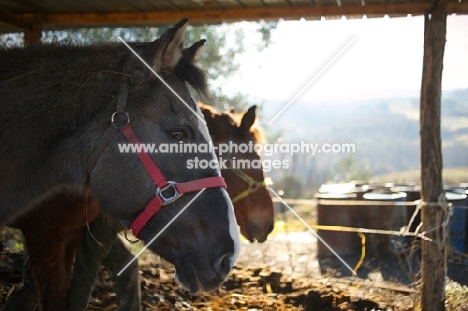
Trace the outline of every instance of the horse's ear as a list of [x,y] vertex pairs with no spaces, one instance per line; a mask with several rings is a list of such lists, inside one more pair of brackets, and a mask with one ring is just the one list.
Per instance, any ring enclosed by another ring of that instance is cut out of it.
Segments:
[[256,105],[255,105],[251,107],[244,113],[244,114],[242,118],[241,123],[239,127],[241,131],[246,132],[248,132],[253,125],[257,119],[256,110]]
[[209,122],[212,118],[212,111],[209,107],[209,106],[204,104],[201,102],[197,102],[204,117],[205,121]]
[[195,43],[190,47],[183,50],[183,58],[189,63],[193,63],[195,58],[200,54],[206,41],[207,40],[203,39]]
[[194,60],[201,51],[206,40],[200,40],[194,44],[190,47],[183,50],[183,54],[181,59],[177,64],[175,70],[176,74],[185,82],[187,82],[196,90],[197,90],[202,99],[209,102],[211,101],[209,96],[208,96],[206,79],[203,71],[194,65]]
[[175,26],[164,33],[155,43],[158,43],[156,54],[153,60],[153,69],[158,72],[169,70],[173,70],[176,65],[182,57],[182,43],[185,30],[188,25],[188,19],[185,18],[178,22]]

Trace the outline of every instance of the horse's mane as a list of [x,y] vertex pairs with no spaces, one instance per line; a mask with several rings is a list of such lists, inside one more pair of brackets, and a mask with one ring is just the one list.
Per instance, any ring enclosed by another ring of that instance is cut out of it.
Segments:
[[208,86],[204,72],[192,62],[188,60],[184,57],[178,62],[175,68],[175,72],[178,77],[189,84],[205,99],[209,99],[208,92]]
[[116,93],[124,63],[124,49],[114,44],[83,45],[59,42],[57,43],[32,45],[25,48],[14,47],[0,49],[0,108],[7,113],[0,117],[2,121],[1,128],[6,130],[13,127],[23,127],[36,130],[35,134],[44,137],[49,135],[44,133],[40,134],[36,131],[46,131],[46,126],[40,124],[46,121],[51,132],[57,133],[57,128],[67,127],[72,132],[77,125],[91,120],[97,110],[104,109],[112,104],[112,95]]
[[[120,43],[99,43],[89,44],[65,41],[42,44],[37,44],[29,46],[25,48],[19,46],[7,47],[6,45],[0,46],[0,80],[9,79],[14,79],[28,74],[31,69],[29,65],[38,60],[45,64],[47,59],[52,59],[53,63],[69,60],[68,67],[74,68],[74,72],[94,70],[105,70],[109,68],[110,62],[118,60],[114,73],[117,74],[123,70],[123,62],[127,60],[132,53]],[[183,57],[177,64],[175,69],[175,73],[180,79],[189,84],[201,95],[207,98],[208,88],[204,72],[192,62]],[[147,43],[128,43],[134,48],[155,43],[149,42]],[[46,74],[48,69],[41,66],[33,70],[37,73],[43,70]],[[81,59],[86,59],[85,65],[77,60]],[[61,68],[51,68],[58,71]]]
[[[71,131],[79,123],[88,122],[81,118],[91,119],[97,110],[103,109],[112,110],[115,104],[114,96],[118,93],[118,87],[124,77],[130,78],[134,71],[146,72],[147,77],[154,75],[135,58],[130,50],[121,43],[107,43],[83,44],[72,42],[56,42],[52,43],[32,45],[25,48],[15,47],[0,47],[0,108],[3,112],[1,128],[7,128],[13,126],[8,123],[20,124],[20,119],[36,128],[41,124],[33,124],[25,119],[31,116],[36,116],[35,120],[57,120],[56,123],[66,124]],[[191,60],[181,59],[174,70],[176,76],[183,81],[189,83],[199,94],[207,94],[207,85],[204,73]],[[132,43],[133,48],[139,53],[147,53],[157,42],[148,43]],[[160,83],[154,76],[155,83]],[[8,116],[12,112],[12,117]]]
[[[99,67],[99,63],[92,60],[110,56],[109,60],[117,59],[116,52],[122,53],[124,50],[115,43],[107,43],[85,44],[74,42],[63,41],[43,44],[36,44],[25,47],[15,46],[11,47],[3,46],[0,47],[0,70],[4,79],[8,69],[12,74],[20,72],[24,70],[30,70],[29,66],[37,61],[41,61],[45,64],[46,61],[51,61],[60,62],[72,59],[77,60],[81,58],[86,59],[92,65],[96,65],[93,67],[81,67],[82,70],[88,70],[92,68],[107,66],[108,68],[109,61],[102,63]],[[46,68],[40,68],[37,70],[45,70]],[[74,65],[72,61],[69,65]]]

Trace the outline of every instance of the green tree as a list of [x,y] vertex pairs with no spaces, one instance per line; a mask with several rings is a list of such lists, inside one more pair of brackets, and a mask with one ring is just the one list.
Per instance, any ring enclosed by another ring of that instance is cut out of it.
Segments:
[[[206,73],[212,99],[210,104],[221,110],[228,109],[243,110],[254,104],[260,105],[260,103],[253,103],[246,95],[239,92],[229,95],[223,93],[223,85],[229,84],[229,78],[237,72],[240,65],[235,56],[245,52],[244,39],[244,30],[239,24],[205,25],[188,26],[186,33],[186,42],[192,43],[202,39],[206,39],[204,51],[197,59],[200,66]],[[155,40],[171,26],[163,27],[106,28],[73,29],[61,31],[47,31],[43,33],[42,42],[66,41],[80,43],[103,42],[117,41],[118,36],[127,41],[150,41]],[[261,22],[256,25],[261,38],[256,47],[259,51],[265,48],[270,44],[271,33],[276,27],[276,23],[269,23]]]

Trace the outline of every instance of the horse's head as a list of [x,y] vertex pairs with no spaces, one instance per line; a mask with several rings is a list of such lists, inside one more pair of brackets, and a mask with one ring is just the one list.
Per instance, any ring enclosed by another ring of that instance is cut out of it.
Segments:
[[[149,248],[176,266],[176,280],[191,292],[214,290],[222,283],[233,265],[239,251],[239,240],[234,212],[218,168],[189,169],[189,164],[195,157],[199,160],[212,161],[216,156],[213,151],[192,153],[180,151],[185,145],[207,146],[210,141],[208,130],[198,107],[190,95],[187,83],[202,93],[207,91],[203,73],[192,63],[203,44],[202,40],[189,48],[182,50],[182,40],[187,23],[184,19],[153,43],[131,44],[133,48],[151,68],[147,67],[123,45],[120,54],[123,74],[119,75],[120,82],[114,93],[115,113],[109,112],[96,128],[93,151],[89,157],[90,185],[103,210],[117,216],[141,239],[150,244]],[[140,142],[151,150],[136,152],[131,148],[141,148]],[[160,81],[154,73],[155,71],[165,82]]]
[[[199,103],[212,136],[214,145],[218,147],[218,153],[221,165],[228,164],[228,168],[223,169],[222,174],[226,181],[229,194],[233,202],[236,218],[242,233],[250,242],[264,242],[274,226],[274,206],[266,186],[260,157],[253,146],[260,142],[260,131],[254,124],[256,120],[256,106],[253,106],[241,115],[230,113],[219,113],[209,106]],[[242,149],[241,145],[248,146],[247,150]]]

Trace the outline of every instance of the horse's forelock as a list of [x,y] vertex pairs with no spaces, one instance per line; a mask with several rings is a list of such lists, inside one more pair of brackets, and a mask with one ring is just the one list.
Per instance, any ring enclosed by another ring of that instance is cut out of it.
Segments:
[[193,87],[196,92],[204,98],[204,100],[209,100],[208,91],[208,86],[204,72],[197,66],[191,62],[184,58],[182,58],[178,63],[175,68],[175,73],[179,78]]

